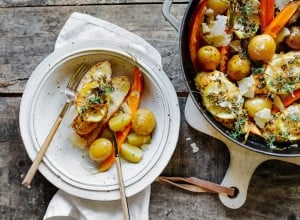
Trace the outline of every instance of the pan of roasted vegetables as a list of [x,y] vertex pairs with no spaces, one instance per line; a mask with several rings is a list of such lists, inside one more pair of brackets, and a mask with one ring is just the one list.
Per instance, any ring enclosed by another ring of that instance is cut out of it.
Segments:
[[206,120],[223,135],[230,140],[245,148],[273,156],[300,156],[300,15],[300,1],[256,0],[194,0],[189,2],[181,24],[177,20],[170,12],[172,0],[165,0],[162,12],[179,33],[180,59],[186,82],[191,96],[195,104]]

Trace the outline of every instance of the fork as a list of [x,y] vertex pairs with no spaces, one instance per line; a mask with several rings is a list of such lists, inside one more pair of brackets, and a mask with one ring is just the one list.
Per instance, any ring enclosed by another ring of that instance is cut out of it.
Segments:
[[118,182],[120,190],[121,204],[122,204],[123,218],[124,220],[128,220],[130,219],[130,215],[128,207],[127,199],[126,197],[124,184],[121,167],[119,151],[118,149],[116,137],[116,133],[113,131],[108,127],[108,130],[111,136],[113,142],[114,150],[116,161],[117,174],[118,178]]
[[88,69],[88,65],[86,63],[82,63],[77,69],[75,73],[74,73],[69,81],[65,90],[66,102],[56,120],[49,133],[39,151],[30,168],[26,174],[21,184],[27,187],[30,188],[30,184],[48,148],[65,114],[73,102],[75,97],[75,92],[78,85],[80,81]]

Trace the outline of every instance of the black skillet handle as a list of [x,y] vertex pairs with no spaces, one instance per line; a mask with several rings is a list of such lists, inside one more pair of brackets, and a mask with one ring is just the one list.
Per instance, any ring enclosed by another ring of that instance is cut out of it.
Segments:
[[171,8],[173,1],[174,0],[165,0],[163,4],[162,12],[164,16],[169,22],[176,30],[178,32],[180,27],[180,23],[179,22],[175,17],[175,16],[171,14]]

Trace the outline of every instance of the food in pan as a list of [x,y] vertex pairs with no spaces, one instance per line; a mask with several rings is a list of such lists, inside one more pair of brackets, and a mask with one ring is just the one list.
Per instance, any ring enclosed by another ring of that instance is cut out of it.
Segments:
[[90,158],[98,163],[100,171],[107,171],[115,161],[114,153],[113,138],[112,134],[115,134],[117,144],[123,158],[130,162],[137,163],[142,159],[143,153],[143,146],[150,143],[156,123],[154,114],[151,110],[141,107],[140,104],[142,98],[143,82],[143,73],[136,67],[134,68],[132,80],[131,78],[113,72],[112,64],[108,61],[104,61],[93,65],[85,75],[79,84],[75,98],[74,103],[77,114],[72,123],[72,127],[76,133],[69,138],[74,144],[88,150]]
[[189,32],[189,48],[191,61],[196,74],[194,78],[196,87],[202,98],[202,103],[205,108],[217,121],[231,130],[231,137],[247,139],[249,134],[261,137],[267,142],[269,146],[274,147],[274,143],[291,143],[300,141],[300,101],[299,103],[300,93],[300,1],[250,0],[200,0],[194,10],[190,21]]

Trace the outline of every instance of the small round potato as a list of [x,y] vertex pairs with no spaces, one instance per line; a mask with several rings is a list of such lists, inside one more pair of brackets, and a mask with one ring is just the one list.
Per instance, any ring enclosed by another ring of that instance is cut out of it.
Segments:
[[239,55],[235,55],[228,61],[227,66],[227,73],[231,80],[238,81],[242,79],[250,74],[250,65],[249,61],[245,58],[241,58]]
[[149,144],[151,140],[151,135],[143,135],[137,134],[133,132],[131,133],[127,136],[127,140],[129,144],[139,147],[143,146],[141,145]]
[[267,63],[268,62],[271,60],[276,50],[276,45],[275,41],[270,35],[266,34],[261,34],[263,35],[258,35],[252,38],[249,43],[248,46],[248,54],[251,60],[256,61],[263,61]]
[[104,160],[112,153],[113,149],[112,142],[109,140],[105,138],[99,138],[94,141],[89,148],[89,155],[91,159],[96,161],[99,162],[103,161]]
[[149,110],[144,108],[139,108],[134,114],[132,120],[132,127],[135,133],[142,135],[147,135],[151,134],[155,127],[156,123],[155,117],[152,111]]
[[221,57],[220,54],[219,50],[216,47],[212,46],[203,46],[198,50],[197,55],[198,61],[202,68],[207,71],[211,71],[216,69],[219,66]]
[[222,14],[228,9],[229,5],[229,3],[223,0],[208,0],[207,5],[207,7],[213,9],[214,11],[214,15]]
[[294,26],[291,28],[291,32],[290,35],[288,35],[285,39],[286,44],[291,48],[295,50],[300,50],[300,27],[298,26]]

